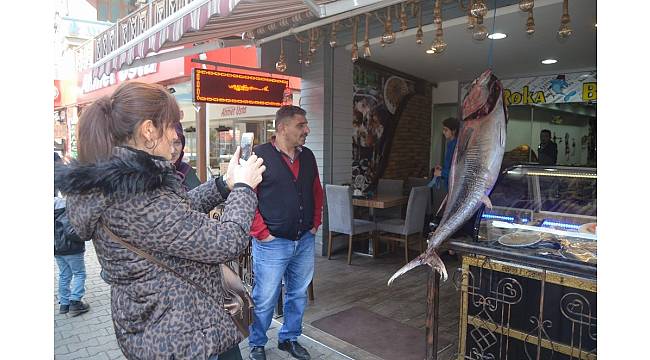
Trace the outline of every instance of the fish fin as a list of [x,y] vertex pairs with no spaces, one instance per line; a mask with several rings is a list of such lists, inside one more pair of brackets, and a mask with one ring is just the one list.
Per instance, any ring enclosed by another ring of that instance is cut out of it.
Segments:
[[485,206],[492,210],[493,207],[491,201],[487,195],[483,195],[482,199],[481,200]]
[[436,211],[436,216],[439,215],[446,203],[448,198],[448,194],[446,194],[445,197],[441,203],[441,204],[437,212]]
[[439,272],[441,277],[441,281],[446,281],[448,277],[447,271],[445,266],[443,262],[437,254],[435,250],[431,250],[423,253],[413,260],[398,270],[388,281],[388,286],[392,285],[392,282],[402,275],[416,267],[424,264],[429,265],[433,269]]

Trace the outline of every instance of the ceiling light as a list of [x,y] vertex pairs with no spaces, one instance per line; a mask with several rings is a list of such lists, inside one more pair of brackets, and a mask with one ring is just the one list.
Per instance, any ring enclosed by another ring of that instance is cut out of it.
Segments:
[[434,54],[435,52],[435,51],[429,48],[429,49],[426,50],[426,53],[429,54]]
[[503,39],[507,37],[507,35],[503,33],[497,33],[499,32],[488,35],[488,38],[494,40],[498,40]]
[[553,64],[557,63],[557,60],[555,59],[545,59],[541,61],[541,63],[546,65]]

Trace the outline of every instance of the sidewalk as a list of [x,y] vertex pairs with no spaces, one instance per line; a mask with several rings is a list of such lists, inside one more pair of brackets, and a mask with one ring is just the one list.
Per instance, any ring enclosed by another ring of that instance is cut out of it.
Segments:
[[[74,317],[58,314],[58,307],[57,293],[58,285],[58,267],[53,259],[54,281],[54,352],[55,358],[59,360],[74,359],[125,359],[115,339],[110,309],[110,287],[99,277],[100,267],[92,243],[87,241],[85,259],[87,276],[86,283],[86,295],[82,299],[90,305],[90,312]],[[299,340],[301,344],[307,348],[311,355],[312,359],[327,360],[344,360],[350,358],[335,351],[303,335]],[[277,335],[280,323],[274,320],[269,331],[269,341],[266,348],[267,359],[291,359],[290,355],[277,349]],[[240,344],[243,358],[246,360],[249,352],[247,339]]]

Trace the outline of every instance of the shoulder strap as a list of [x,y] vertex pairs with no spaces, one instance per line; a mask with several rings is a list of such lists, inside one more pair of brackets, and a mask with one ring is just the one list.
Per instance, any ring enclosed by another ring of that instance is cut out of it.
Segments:
[[198,290],[202,292],[206,296],[214,298],[214,296],[207,291],[200,285],[191,279],[185,277],[175,270],[162,262],[158,259],[146,252],[134,246],[126,241],[115,234],[102,222],[101,223],[102,228],[108,233],[112,240],[116,241],[130,250],[135,253],[145,258],[155,264],[170,272],[180,279],[188,283],[193,286]]
[[[183,276],[178,272],[150,254],[134,246],[112,232],[104,223],[100,221],[102,228],[107,232],[111,239],[119,243],[135,253],[156,264],[174,275],[179,279],[184,281],[194,287],[206,296],[214,299],[215,297],[206,290],[203,286],[192,280]],[[236,321],[231,312],[231,317],[238,330],[246,337],[248,333],[247,326],[243,325],[240,321]],[[233,276],[237,277],[227,265],[221,264],[220,268],[222,272],[222,280],[228,274],[225,274],[224,268],[231,271]],[[232,304],[228,304],[224,302],[224,307],[226,311],[230,313],[229,307],[232,307]],[[240,287],[241,283],[239,283]]]

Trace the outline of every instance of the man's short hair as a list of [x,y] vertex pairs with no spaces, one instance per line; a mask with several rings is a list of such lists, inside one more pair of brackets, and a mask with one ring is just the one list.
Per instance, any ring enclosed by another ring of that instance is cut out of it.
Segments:
[[276,113],[275,122],[275,126],[277,130],[279,124],[284,123],[288,120],[292,118],[296,115],[300,115],[305,116],[307,111],[298,106],[289,105],[285,105],[280,107]]
[[551,133],[551,131],[547,129],[544,129],[540,131],[540,135],[543,133],[548,133],[550,137]]

